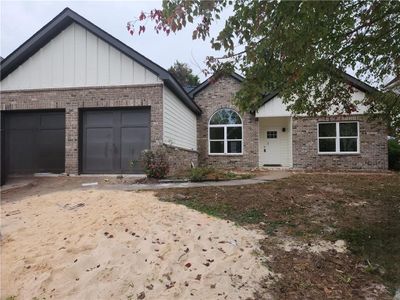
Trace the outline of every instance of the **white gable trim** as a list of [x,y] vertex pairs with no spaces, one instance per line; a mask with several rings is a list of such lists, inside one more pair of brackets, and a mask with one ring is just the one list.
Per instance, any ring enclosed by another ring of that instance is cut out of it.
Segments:
[[[283,117],[292,116],[292,112],[288,111],[286,106],[283,102],[282,98],[278,94],[272,98],[261,106],[258,110],[255,115],[257,118],[262,117]],[[352,101],[359,101],[365,99],[365,93],[357,88],[356,90],[352,95]],[[363,114],[367,112],[367,107],[363,105],[357,105],[357,111],[353,114]]]

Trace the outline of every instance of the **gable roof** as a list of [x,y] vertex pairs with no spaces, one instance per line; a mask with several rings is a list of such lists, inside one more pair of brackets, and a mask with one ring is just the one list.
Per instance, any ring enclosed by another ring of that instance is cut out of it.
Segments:
[[175,78],[166,70],[160,66],[125,44],[67,7],[59,14],[37,32],[13,52],[1,61],[1,67],[0,80],[2,80],[28,59],[62,31],[74,22],[78,24],[102,40],[151,71],[164,81],[165,85],[175,93],[187,107],[197,114],[201,113],[200,108],[193,102],[191,98]]
[[[348,83],[358,89],[366,93],[373,93],[378,91],[377,89],[373,87],[343,71],[341,71],[341,75],[347,83]],[[260,107],[262,106],[271,100],[280,93],[278,92],[280,91],[273,91],[275,92],[270,92],[265,95],[262,103]]]
[[[198,93],[204,89],[210,84],[212,83],[216,75],[215,74],[205,80],[199,85],[190,91],[189,94],[192,98]],[[229,76],[235,79],[240,82],[241,82],[245,79],[242,76],[236,73],[231,73]]]

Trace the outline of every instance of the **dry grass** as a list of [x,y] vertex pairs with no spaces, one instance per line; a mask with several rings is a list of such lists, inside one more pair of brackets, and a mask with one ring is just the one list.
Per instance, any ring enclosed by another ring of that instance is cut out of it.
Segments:
[[[263,229],[267,235],[263,247],[266,256],[270,256],[269,265],[273,271],[283,275],[282,280],[278,281],[274,288],[275,295],[279,298],[310,298],[314,299],[331,298],[363,298],[367,296],[383,299],[389,298],[400,285],[400,174],[374,174],[369,175],[353,174],[338,174],[332,175],[310,174],[299,174],[286,179],[270,183],[248,186],[220,187],[208,187],[159,191],[158,196],[163,200],[177,202],[206,213],[235,221],[240,224]],[[292,240],[309,245],[321,240],[335,241],[341,239],[346,241],[349,251],[343,254],[332,250],[316,254],[305,251],[296,251],[285,252],[277,245],[283,241]]]

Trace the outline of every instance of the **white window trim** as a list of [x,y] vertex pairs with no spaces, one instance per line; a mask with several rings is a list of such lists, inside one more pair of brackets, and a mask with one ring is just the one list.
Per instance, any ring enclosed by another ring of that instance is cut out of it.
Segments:
[[[243,121],[239,113],[236,112],[241,120],[241,124],[215,124],[211,125],[210,122],[215,113],[216,113],[220,110],[217,110],[210,118],[208,124],[208,155],[213,156],[242,156],[243,154],[244,140]],[[230,127],[240,127],[242,130],[242,139],[228,139],[227,136],[227,128]],[[210,139],[210,128],[224,128],[224,139]],[[228,141],[240,141],[241,143],[241,152],[239,153],[228,153]],[[211,142],[214,141],[223,141],[224,143],[224,153],[212,153],[211,150]]]
[[[318,122],[317,125],[317,140],[318,154],[321,155],[347,155],[360,154],[360,135],[359,128],[360,130],[359,122],[357,121],[338,121],[336,122]],[[357,136],[349,136],[341,137],[340,134],[340,124],[344,124],[342,123],[356,123],[357,125]],[[321,124],[336,124],[336,136],[334,137],[319,137],[319,125]],[[357,151],[348,152],[340,151],[340,139],[344,139],[347,138],[357,139]],[[320,152],[319,147],[319,140],[321,139],[335,139],[335,145],[336,151],[326,152]]]

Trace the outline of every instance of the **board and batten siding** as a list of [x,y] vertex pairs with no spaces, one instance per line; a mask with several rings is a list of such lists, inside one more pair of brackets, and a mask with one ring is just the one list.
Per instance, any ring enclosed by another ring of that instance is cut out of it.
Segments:
[[161,81],[155,74],[110,45],[97,37],[76,23],[72,24],[55,37],[48,43],[4,79],[1,82],[1,90],[16,90],[50,88],[82,87],[89,86],[109,86],[139,84],[147,84],[160,83]]
[[175,94],[171,92],[168,88],[164,86],[163,93],[163,140],[164,144],[178,147],[189,150],[197,150],[197,129],[196,125],[197,119],[196,115],[179,100]]

